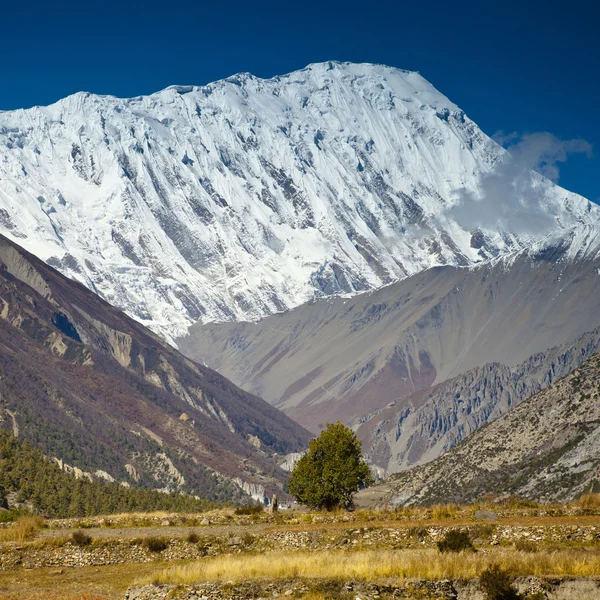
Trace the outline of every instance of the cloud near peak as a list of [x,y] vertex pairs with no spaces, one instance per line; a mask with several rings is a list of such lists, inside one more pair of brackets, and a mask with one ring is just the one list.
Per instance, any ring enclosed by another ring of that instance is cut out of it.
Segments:
[[556,183],[559,179],[560,163],[564,162],[573,154],[583,154],[592,157],[592,147],[590,143],[582,139],[561,140],[549,132],[537,132],[520,135],[516,132],[508,133],[500,131],[493,136],[495,140],[506,148],[508,152],[489,173],[481,174],[477,192],[463,188],[456,190],[456,204],[451,212],[454,217],[463,227],[470,229],[480,228],[497,230],[506,229],[518,232],[540,233],[554,225],[554,216],[548,212],[544,203],[547,187],[535,172]]

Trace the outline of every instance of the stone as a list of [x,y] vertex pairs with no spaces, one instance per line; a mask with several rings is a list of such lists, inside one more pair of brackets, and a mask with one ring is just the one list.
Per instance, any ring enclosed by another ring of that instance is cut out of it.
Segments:
[[498,515],[496,512],[487,510],[476,510],[474,514],[474,519],[477,520],[496,520],[498,519]]

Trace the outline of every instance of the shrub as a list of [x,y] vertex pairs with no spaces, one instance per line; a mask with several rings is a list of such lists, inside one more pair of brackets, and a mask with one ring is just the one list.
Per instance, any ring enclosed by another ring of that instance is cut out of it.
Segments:
[[474,538],[478,538],[489,539],[493,535],[497,528],[495,524],[479,524],[472,528],[472,533]]
[[515,549],[522,552],[531,553],[537,552],[539,548],[537,544],[529,540],[520,539],[515,541]]
[[581,496],[578,501],[579,506],[583,509],[588,510],[595,510],[600,509],[600,494],[594,493],[586,493]]
[[539,508],[539,503],[522,497],[517,494],[513,494],[497,502],[497,505],[506,508],[511,509],[534,508]]
[[163,538],[157,537],[149,537],[144,540],[143,544],[149,551],[158,553],[164,551],[168,546],[168,541]]
[[513,585],[513,579],[509,573],[501,568],[497,565],[493,565],[481,573],[480,580],[480,586],[487,600],[520,600],[521,596],[517,592]]
[[250,505],[239,507],[235,509],[235,515],[257,515],[264,512],[264,506],[257,504],[255,505]]
[[6,529],[2,530],[0,534],[3,541],[14,541],[23,542],[28,539],[32,538],[35,534],[35,530],[41,527],[43,523],[43,518],[36,516],[25,516],[19,518],[12,526]]
[[194,544],[199,543],[197,542],[201,539],[200,538],[197,533],[192,531],[188,534],[187,539],[188,542]]
[[92,537],[80,530],[77,530],[72,533],[71,537],[71,541],[75,544],[79,546],[86,546],[90,545],[92,541]]
[[432,513],[432,518],[437,520],[451,518],[455,518],[457,514],[458,510],[458,506],[451,504],[444,505],[435,505],[431,507]]
[[394,514],[399,517],[413,518],[417,512],[415,508],[411,506],[404,506],[400,507],[394,507]]
[[29,512],[18,508],[14,508],[10,510],[0,510],[0,523],[7,523],[16,521],[19,517],[26,516],[30,516]]
[[408,531],[409,536],[415,538],[422,541],[428,537],[429,533],[428,529],[425,527],[411,527]]
[[447,552],[455,552],[468,551],[475,552],[476,550],[473,545],[468,532],[455,529],[450,529],[445,535],[443,539],[437,542],[437,546],[440,552],[444,553]]
[[205,536],[203,537],[199,537],[197,544],[197,548],[202,555],[206,555],[211,547],[215,542],[215,536]]

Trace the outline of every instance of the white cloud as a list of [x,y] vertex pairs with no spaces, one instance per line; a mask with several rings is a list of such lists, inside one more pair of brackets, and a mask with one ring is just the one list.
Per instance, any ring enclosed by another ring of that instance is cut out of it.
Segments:
[[452,214],[462,226],[469,229],[480,228],[499,230],[506,228],[518,233],[523,232],[539,233],[552,226],[554,217],[546,211],[544,200],[547,187],[534,171],[555,182],[559,180],[559,163],[565,162],[571,154],[582,153],[591,158],[592,146],[583,139],[561,140],[547,132],[538,132],[519,136],[513,133],[498,132],[493,138],[507,147],[508,153],[492,171],[481,176],[477,193],[464,189],[457,190],[458,203],[452,210]]

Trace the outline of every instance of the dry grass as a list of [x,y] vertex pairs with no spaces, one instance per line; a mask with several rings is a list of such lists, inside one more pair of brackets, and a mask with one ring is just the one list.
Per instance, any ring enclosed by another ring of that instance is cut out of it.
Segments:
[[531,576],[566,576],[585,577],[596,576],[600,571],[600,552],[563,550],[545,554],[533,554],[504,550],[495,550],[490,552],[445,554],[429,550],[418,550],[346,552],[341,551],[299,552],[284,555],[277,553],[247,556],[228,555],[161,570],[141,582],[150,583],[194,584],[209,581],[285,580],[299,578],[310,578],[336,580],[377,581],[392,578],[412,578],[429,580],[474,578],[491,565],[496,564],[516,575]]
[[23,542],[34,537],[35,531],[41,527],[44,522],[44,518],[33,516],[20,517],[11,527],[0,530],[0,541],[10,541]]
[[[123,600],[126,590],[132,583],[134,577],[150,574],[156,570],[157,563],[122,564],[97,567],[82,567],[46,568],[26,570],[20,569],[0,570],[0,600]],[[161,566],[165,567],[172,563],[161,562]]]
[[600,509],[600,494],[594,493],[586,493],[581,496],[577,503],[579,506],[585,510],[596,510]]
[[457,505],[451,504],[446,504],[444,505],[436,505],[431,507],[431,515],[434,520],[449,519],[455,519],[458,514],[460,509]]

